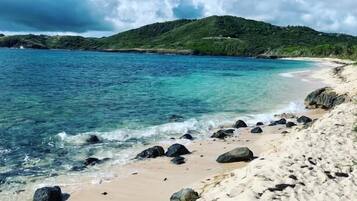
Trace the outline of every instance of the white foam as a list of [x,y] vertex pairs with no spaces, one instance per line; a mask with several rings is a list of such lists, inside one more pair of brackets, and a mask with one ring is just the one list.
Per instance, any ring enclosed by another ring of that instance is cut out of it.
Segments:
[[299,74],[304,73],[311,72],[311,70],[305,70],[301,71],[295,71],[291,72],[281,73],[278,75],[280,76],[288,78],[292,78],[295,77],[295,74]]

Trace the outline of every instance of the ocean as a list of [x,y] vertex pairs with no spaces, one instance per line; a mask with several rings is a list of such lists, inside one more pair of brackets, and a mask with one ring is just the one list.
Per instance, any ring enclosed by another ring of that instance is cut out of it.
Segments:
[[[137,153],[132,150],[140,150],[143,146],[177,138],[189,131],[194,133],[195,137],[201,139],[207,138],[212,129],[231,124],[236,120],[241,118],[251,123],[258,121],[269,121],[275,112],[288,111],[295,112],[303,109],[303,97],[313,88],[310,83],[295,76],[291,72],[301,71],[308,72],[317,64],[312,62],[285,60],[271,60],[237,57],[165,55],[156,54],[112,53],[79,51],[14,49],[0,49],[0,192],[14,191],[29,183],[43,178],[66,174],[82,163],[86,157],[110,158],[109,164],[125,164]],[[88,144],[85,140],[91,135],[97,135],[102,143]]]

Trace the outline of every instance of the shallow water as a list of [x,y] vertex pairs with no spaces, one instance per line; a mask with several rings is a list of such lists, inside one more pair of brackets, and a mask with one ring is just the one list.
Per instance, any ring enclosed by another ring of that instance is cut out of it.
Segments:
[[[130,153],[130,148],[139,147],[146,144],[179,136],[190,130],[198,131],[197,137],[204,138],[210,129],[225,124],[229,124],[239,117],[249,120],[269,118],[263,114],[286,108],[293,110],[301,109],[300,102],[294,103],[312,89],[310,84],[295,78],[288,72],[310,70],[315,64],[311,62],[280,60],[264,60],[248,58],[230,57],[192,56],[116,53],[86,52],[80,51],[0,49],[0,189],[7,190],[12,185],[20,185],[30,178],[61,174],[80,164],[85,157],[94,156],[103,158],[108,157],[117,163],[125,163],[134,153]],[[84,144],[86,137],[91,134],[97,134],[104,142],[93,145]],[[179,115],[183,117],[179,122],[170,123],[170,115]]]

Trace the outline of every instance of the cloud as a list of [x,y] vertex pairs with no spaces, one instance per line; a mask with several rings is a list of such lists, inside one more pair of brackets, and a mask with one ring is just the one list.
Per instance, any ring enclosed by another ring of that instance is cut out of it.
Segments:
[[333,32],[340,32],[357,35],[357,0],[313,0],[205,0],[63,0],[59,1],[51,0],[0,0],[0,31],[23,31],[66,32],[87,34],[88,33],[105,33],[106,30],[109,33],[122,31],[152,23],[166,21],[181,18],[199,18],[214,15],[233,15],[268,22],[279,25],[303,25],[311,27],[320,31]]
[[0,0],[0,29],[7,31],[62,31],[83,32],[91,30],[111,30],[114,26],[106,19],[106,14],[104,10],[96,9],[96,5],[95,1],[89,0],[63,0],[59,1],[51,0]]

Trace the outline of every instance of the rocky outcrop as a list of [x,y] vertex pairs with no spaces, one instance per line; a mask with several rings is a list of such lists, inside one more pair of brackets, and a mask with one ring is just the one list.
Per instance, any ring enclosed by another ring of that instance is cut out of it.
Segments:
[[55,187],[46,187],[40,188],[36,190],[34,195],[33,197],[33,201],[61,201],[63,200],[62,191],[61,193],[61,188],[57,186],[53,186]]
[[235,129],[228,129],[224,130],[220,130],[214,133],[211,137],[212,138],[224,139],[224,138],[233,136],[234,130]]
[[136,159],[154,158],[159,157],[165,155],[165,151],[164,151],[163,147],[159,146],[156,146],[146,149],[138,154],[137,155],[135,158]]
[[184,145],[178,144],[175,144],[171,145],[168,149],[166,153],[166,156],[171,157],[175,157],[187,154],[190,154],[190,152]]
[[189,188],[185,188],[187,189],[183,189],[175,193],[171,196],[170,201],[195,201],[200,198],[199,197],[198,193],[193,190]]
[[318,108],[326,109],[330,109],[337,105],[338,105],[346,101],[347,97],[346,95],[339,95],[335,92],[334,92],[332,88],[326,87],[314,91],[309,94],[305,99],[305,105],[306,107],[311,109]]
[[216,161],[219,163],[228,163],[244,161],[248,161],[252,160],[254,156],[252,151],[249,148],[245,147],[239,147],[241,148],[237,148],[223,154],[218,157]]
[[252,133],[262,133],[263,131],[260,127],[256,127],[252,129],[251,132]]
[[247,124],[242,120],[238,120],[233,126],[233,128],[242,128],[247,127]]

